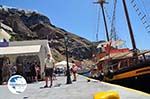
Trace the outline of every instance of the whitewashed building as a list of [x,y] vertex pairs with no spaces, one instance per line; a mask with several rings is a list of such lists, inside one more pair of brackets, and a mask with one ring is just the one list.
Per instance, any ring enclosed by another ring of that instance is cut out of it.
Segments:
[[19,57],[24,56],[22,57],[27,56],[37,56],[40,62],[41,72],[41,76],[44,71],[44,60],[48,53],[51,54],[51,51],[49,47],[48,42],[47,40],[32,40],[30,41],[19,41],[9,42],[9,46],[5,47],[0,47],[0,59],[3,59],[3,57],[8,57],[11,63],[16,63],[16,59]]

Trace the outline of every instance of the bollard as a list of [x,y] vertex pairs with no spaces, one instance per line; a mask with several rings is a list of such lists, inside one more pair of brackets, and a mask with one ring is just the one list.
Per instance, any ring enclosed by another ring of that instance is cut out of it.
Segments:
[[114,91],[108,91],[106,92],[98,92],[94,94],[94,99],[120,99],[118,92]]
[[87,82],[90,82],[91,81],[90,78],[87,78]]

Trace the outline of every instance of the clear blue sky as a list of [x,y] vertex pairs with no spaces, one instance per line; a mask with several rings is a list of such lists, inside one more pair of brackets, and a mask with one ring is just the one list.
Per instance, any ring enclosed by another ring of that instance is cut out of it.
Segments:
[[[97,20],[98,5],[94,5],[93,2],[97,0],[0,0],[0,4],[3,5],[15,7],[25,9],[35,10],[47,16],[48,16],[51,21],[51,23],[68,31],[88,39],[89,40],[94,41],[96,40],[95,36],[96,32]],[[137,43],[137,47],[140,49],[150,49],[150,44],[148,44],[150,41],[150,34],[145,30],[144,26],[138,17],[134,9],[129,1],[132,1],[130,0],[125,0],[129,2],[127,3],[132,25],[133,25],[133,29],[135,37],[135,39]],[[130,42],[128,30],[125,19],[123,9],[122,3],[121,1],[123,0],[118,0],[117,5],[116,25],[117,35],[122,39],[126,41],[126,46],[131,48],[132,47]],[[106,39],[102,17],[102,14],[100,17],[100,23],[99,40]],[[107,11],[109,16],[112,16],[113,6],[113,0],[106,0],[109,1],[109,4],[105,5],[105,7]],[[145,3],[144,2],[147,11],[150,11],[150,6],[149,8],[150,1],[146,0]],[[110,22],[110,21],[107,17],[108,26],[110,27]],[[141,0],[137,0],[135,1],[139,1]],[[109,27],[109,32],[110,30],[110,28]]]

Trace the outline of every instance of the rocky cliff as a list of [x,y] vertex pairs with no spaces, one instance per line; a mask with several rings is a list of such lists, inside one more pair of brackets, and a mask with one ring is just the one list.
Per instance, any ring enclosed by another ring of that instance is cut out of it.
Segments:
[[64,34],[68,34],[68,43],[69,57],[78,60],[83,59],[87,59],[91,57],[92,55],[92,42],[91,42],[84,38],[80,37],[61,28],[56,27],[56,26],[51,23],[49,18],[41,14],[34,11],[28,11],[20,9],[12,8],[8,8],[1,6],[0,7],[0,21],[6,25],[7,25],[12,28],[14,33],[11,35],[13,35],[12,40],[26,40],[43,39],[47,39],[49,40],[49,44],[52,49],[52,52],[56,60],[59,61],[64,59],[65,51],[64,38]]

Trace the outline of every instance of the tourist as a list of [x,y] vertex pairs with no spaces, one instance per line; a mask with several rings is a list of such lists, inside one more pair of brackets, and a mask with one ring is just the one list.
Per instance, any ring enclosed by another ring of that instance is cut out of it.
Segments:
[[[23,69],[24,73],[24,76],[27,81],[27,82],[31,82],[31,72],[30,68],[31,66],[29,62],[28,62],[24,65]],[[18,65],[18,67],[19,67],[19,66]]]
[[15,63],[13,63],[10,69],[11,71],[11,76],[15,75],[17,71],[17,67],[16,67]]
[[36,62],[32,63],[30,68],[31,72],[31,82],[34,82],[36,77],[36,73],[35,66],[36,64],[34,63]]
[[73,81],[76,81],[77,79],[77,75],[76,75],[78,68],[78,67],[74,62],[73,60],[72,62],[72,66],[71,71],[73,74]]
[[46,85],[44,86],[45,88],[48,87],[48,78],[50,79],[50,86],[49,87],[52,87],[53,81],[53,77],[54,63],[54,59],[50,56],[52,55],[48,54],[46,59],[45,60],[45,79]]
[[7,82],[10,76],[10,67],[9,69],[10,65],[10,61],[7,57],[4,61],[2,69],[2,74],[3,80],[3,84],[7,84]]
[[57,80],[56,75],[55,71],[54,73],[53,71],[53,80]]
[[35,68],[36,74],[35,79],[37,83],[39,77],[38,77],[40,74],[40,67],[36,61],[35,64]]

